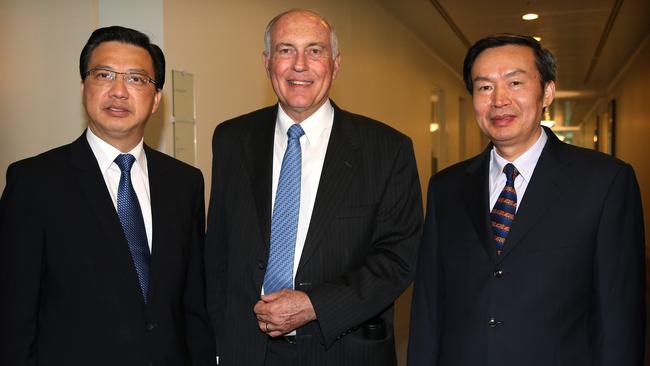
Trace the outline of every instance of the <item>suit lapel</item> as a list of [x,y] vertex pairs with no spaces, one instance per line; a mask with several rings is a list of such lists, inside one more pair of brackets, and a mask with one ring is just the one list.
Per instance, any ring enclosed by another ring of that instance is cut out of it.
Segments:
[[144,146],[147,162],[152,220],[151,256],[149,280],[149,290],[148,299],[154,299],[158,283],[165,268],[158,268],[159,264],[167,262],[163,259],[167,254],[169,245],[167,231],[170,226],[173,222],[174,209],[173,208],[173,201],[169,196],[174,189],[170,180],[165,177],[166,173],[164,162],[159,155],[152,151],[147,145]]
[[273,145],[277,111],[277,105],[266,108],[263,110],[259,120],[255,121],[251,121],[249,133],[244,135],[243,140],[243,146],[250,173],[252,190],[256,207],[259,226],[265,250],[269,248],[270,233],[272,185],[273,153]]
[[490,211],[489,204],[489,158],[492,145],[490,144],[470,165],[466,171],[467,175],[463,189],[463,197],[466,208],[481,242],[488,256],[494,261],[496,258],[496,253],[489,216]]
[[505,244],[504,250],[499,258],[502,259],[508,255],[521,241],[521,240],[535,223],[542,217],[547,214],[547,212],[561,197],[562,187],[567,182],[561,179],[564,163],[561,158],[562,142],[555,136],[551,130],[545,128],[548,139],[534,170],[531,180],[526,190]]
[[89,206],[99,220],[101,228],[103,229],[103,234],[97,234],[108,239],[107,242],[124,244],[124,248],[128,248],[125,237],[122,232],[122,228],[114,206],[102,174],[100,170],[96,159],[87,141],[85,133],[71,145],[71,153],[70,157],[72,165],[76,167],[79,173],[77,177],[80,189]]
[[78,139],[72,143],[70,153],[70,162],[78,171],[77,180],[80,191],[98,222],[96,242],[110,246],[107,251],[114,254],[112,258],[102,258],[106,261],[115,261],[115,268],[127,268],[132,270],[121,271],[125,283],[132,283],[132,293],[141,298],[137,277],[134,270],[127,242],[122,230],[121,224],[102,174],[100,170],[96,159],[88,143],[85,133]]
[[297,272],[301,270],[310,259],[334,216],[334,210],[341,205],[342,192],[346,192],[351,179],[361,164],[361,160],[356,151],[360,143],[354,125],[347,120],[347,114],[332,103],[335,111],[332,129],[326,153],[309,227]]

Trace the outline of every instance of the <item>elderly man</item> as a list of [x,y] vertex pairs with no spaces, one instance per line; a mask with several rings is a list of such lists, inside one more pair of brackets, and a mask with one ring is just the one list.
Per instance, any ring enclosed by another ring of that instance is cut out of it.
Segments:
[[216,128],[213,141],[213,175],[206,248],[207,289],[208,307],[216,335],[217,352],[223,365],[392,365],[396,363],[393,332],[393,302],[412,280],[422,218],[420,191],[412,145],[407,137],[379,122],[341,110],[327,96],[340,67],[336,36],[328,22],[312,11],[292,10],[279,15],[269,22],[265,35],[264,66],[280,103],[222,123]]
[[480,40],[468,51],[464,65],[464,80],[471,95],[478,125],[491,141],[487,149],[477,157],[453,166],[433,176],[429,183],[427,215],[415,283],[408,357],[410,366],[540,365],[605,366],[642,366],[644,351],[644,232],[639,190],[632,167],[610,156],[562,143],[550,129],[540,126],[543,109],[548,108],[555,96],[555,58],[535,40],[525,36],[501,35]]
[[204,304],[202,253],[204,222],[203,180],[200,171],[143,145],[144,126],[159,104],[165,77],[164,53],[146,35],[131,29],[115,26],[99,29],[92,33],[80,56],[81,94],[90,125],[75,142],[10,165],[7,174],[7,184],[0,203],[0,363],[9,366],[70,366],[215,365],[213,337]]

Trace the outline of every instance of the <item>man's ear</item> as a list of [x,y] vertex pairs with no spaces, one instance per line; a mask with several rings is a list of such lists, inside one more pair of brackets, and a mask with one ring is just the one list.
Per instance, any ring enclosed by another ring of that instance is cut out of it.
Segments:
[[549,106],[550,106],[554,99],[555,93],[555,82],[553,81],[547,81],[544,87],[543,104],[544,109],[545,108]]
[[334,61],[334,65],[332,79],[335,79],[338,73],[340,67],[341,57],[340,51],[335,58]]
[[266,73],[268,78],[270,78],[270,56],[265,52],[263,52],[263,62]]
[[162,95],[162,91],[158,89],[156,89],[156,93],[154,97],[154,102],[151,113],[155,113],[159,106]]

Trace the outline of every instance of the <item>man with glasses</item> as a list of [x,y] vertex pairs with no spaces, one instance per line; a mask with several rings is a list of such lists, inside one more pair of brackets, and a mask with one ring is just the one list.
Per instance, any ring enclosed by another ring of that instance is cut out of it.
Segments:
[[90,123],[82,136],[72,143],[12,164],[7,171],[7,184],[0,203],[0,364],[13,366],[34,365],[84,366],[89,365],[210,365],[215,363],[214,344],[204,305],[202,262],[204,223],[203,179],[200,171],[143,145],[144,125],[159,105],[165,76],[164,54],[146,35],[131,29],[115,26],[99,29],[92,33],[80,56],[81,94]]

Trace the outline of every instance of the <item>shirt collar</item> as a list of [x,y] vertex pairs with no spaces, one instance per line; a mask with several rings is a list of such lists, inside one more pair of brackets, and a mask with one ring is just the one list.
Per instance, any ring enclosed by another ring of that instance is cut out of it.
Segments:
[[[306,140],[308,144],[317,144],[324,131],[331,127],[333,123],[334,110],[328,98],[323,105],[310,116],[301,122],[300,125],[305,133]],[[278,118],[277,116],[278,131],[286,139],[288,129],[295,123],[283,109],[281,105],[278,102]]]
[[[512,162],[518,171],[520,176],[526,181],[530,181],[538,160],[548,139],[545,131],[540,126],[541,132],[539,138],[529,149]],[[504,166],[510,162],[499,155],[494,147],[491,149],[491,165],[492,169],[490,171],[492,181],[496,181],[503,173]]]
[[[86,138],[98,162],[101,171],[105,173],[114,162],[116,157],[123,153],[116,148],[100,138],[93,133],[90,128],[86,128]],[[138,165],[145,174],[147,173],[146,156],[143,147],[143,139],[141,139],[139,143],[131,150],[128,153],[134,156]]]

